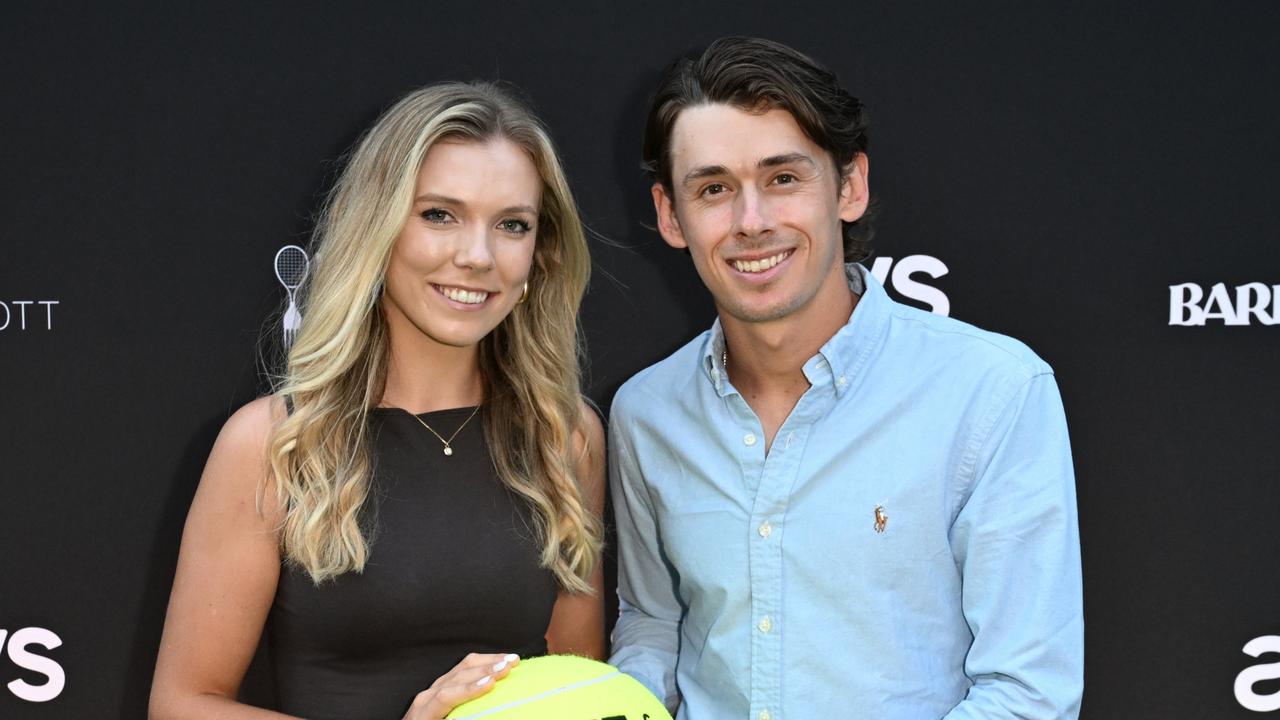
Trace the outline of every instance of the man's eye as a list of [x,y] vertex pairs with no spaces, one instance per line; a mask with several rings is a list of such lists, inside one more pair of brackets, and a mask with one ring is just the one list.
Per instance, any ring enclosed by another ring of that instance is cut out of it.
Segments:
[[796,182],[797,178],[793,174],[787,173],[782,173],[775,177],[774,182],[778,184],[790,184]]
[[705,187],[701,193],[705,196],[717,195],[726,191],[726,187],[720,183],[712,183]]
[[509,219],[501,222],[499,226],[503,231],[517,235],[522,235],[531,231],[531,225],[526,221],[518,219]]
[[446,210],[439,208],[432,208],[422,212],[421,217],[429,223],[438,224],[445,224],[451,220],[451,216]]

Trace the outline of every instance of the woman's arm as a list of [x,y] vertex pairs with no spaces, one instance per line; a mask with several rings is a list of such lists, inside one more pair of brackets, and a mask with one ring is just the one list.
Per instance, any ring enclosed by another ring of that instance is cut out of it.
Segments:
[[[555,604],[546,636],[549,652],[555,654],[574,654],[604,660],[607,655],[604,634],[603,575],[602,563],[598,563],[589,580],[594,594],[576,594],[561,592]],[[574,437],[579,481],[583,491],[583,500],[598,517],[603,517],[605,498],[605,452],[603,426],[595,411],[584,402],[581,411],[582,423]]]
[[149,713],[152,720],[218,719],[237,720],[284,718],[288,716],[236,703],[236,696],[244,673],[256,649],[276,589],[280,568],[277,529],[283,513],[269,485],[260,512],[257,506],[258,485],[267,479],[266,439],[274,423],[284,411],[277,400],[262,398],[249,403],[228,419],[212,449],[186,522],[152,688]]

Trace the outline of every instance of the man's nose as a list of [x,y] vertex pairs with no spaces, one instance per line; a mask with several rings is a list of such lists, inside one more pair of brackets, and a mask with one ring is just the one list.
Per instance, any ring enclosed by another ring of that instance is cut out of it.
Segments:
[[753,187],[747,186],[740,192],[735,205],[735,235],[746,238],[753,238],[767,233],[772,230],[772,222],[768,200],[763,194]]

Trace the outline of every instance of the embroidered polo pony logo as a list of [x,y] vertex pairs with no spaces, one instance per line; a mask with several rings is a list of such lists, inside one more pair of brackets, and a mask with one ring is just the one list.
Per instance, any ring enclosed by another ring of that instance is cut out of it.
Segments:
[[874,529],[876,533],[882,533],[885,531],[889,517],[886,512],[883,505],[876,505],[874,512]]

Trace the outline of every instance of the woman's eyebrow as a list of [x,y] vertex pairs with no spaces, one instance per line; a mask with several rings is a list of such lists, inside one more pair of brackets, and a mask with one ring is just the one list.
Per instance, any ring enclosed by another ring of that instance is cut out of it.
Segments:
[[425,193],[414,198],[415,203],[422,202],[436,202],[442,204],[461,206],[466,206],[465,202],[459,199],[449,197],[433,193]]
[[[466,207],[467,203],[459,199],[433,193],[425,193],[418,196],[414,199],[415,204],[425,202],[437,203],[462,208]],[[539,214],[537,209],[530,205],[513,205],[499,210],[500,214],[525,213],[537,217]]]

